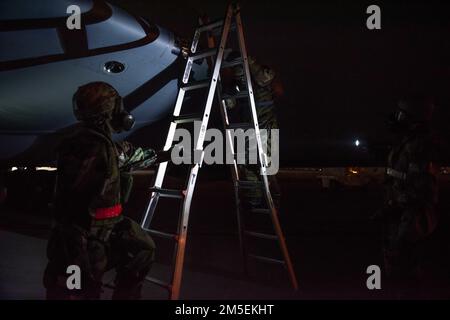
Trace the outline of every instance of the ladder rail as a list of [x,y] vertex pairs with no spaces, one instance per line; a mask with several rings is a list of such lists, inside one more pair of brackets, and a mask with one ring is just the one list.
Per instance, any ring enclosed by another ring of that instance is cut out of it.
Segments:
[[[271,218],[276,235],[263,235],[256,232],[246,234],[273,239],[277,239],[283,255],[284,263],[288,270],[291,281],[296,290],[298,286],[294,270],[289,255],[274,203],[270,192],[268,179],[266,173],[267,159],[262,145],[256,107],[251,80],[239,6],[235,5],[228,5],[225,19],[196,29],[191,46],[191,54],[188,56],[173,112],[173,118],[170,124],[164,147],[165,152],[173,146],[177,124],[195,120],[192,116],[180,115],[186,92],[208,86],[208,92],[201,119],[199,130],[194,130],[194,155],[200,152],[200,158],[194,156],[195,162],[191,166],[184,190],[176,190],[162,189],[163,184],[169,162],[160,163],[155,177],[150,199],[147,205],[141,224],[142,228],[156,235],[175,240],[175,245],[172,258],[173,263],[171,281],[170,285],[147,276],[149,281],[166,287],[172,300],[179,299],[182,280],[189,219],[192,201],[198,174],[203,162],[205,137],[214,100],[216,98],[220,106],[220,111],[226,135],[227,147],[233,158],[233,163],[230,167],[234,186],[234,192],[239,233],[239,243],[244,262],[244,270],[247,274],[247,257],[252,257],[247,252],[244,239],[246,235],[244,226],[243,215],[240,209],[240,199],[239,190],[241,183],[239,172],[233,145],[233,136],[229,129],[232,125],[229,120],[227,109],[222,96],[220,74],[229,33],[232,29],[237,33],[239,47],[242,58],[240,62],[244,68],[244,75],[247,87],[247,92],[243,92],[240,97],[248,96],[252,117],[252,122],[256,137],[258,154],[262,178],[260,184],[265,190],[264,195],[268,204]],[[181,199],[178,219],[177,234],[170,234],[150,229],[150,225],[160,197],[169,197]],[[207,81],[189,82],[194,60],[211,58],[214,66],[211,79]],[[221,27],[220,45],[202,52],[196,53],[201,33],[217,30]],[[262,260],[274,262],[276,259],[254,256]]]
[[[248,275],[247,261],[246,257],[247,253],[244,240],[244,223],[242,214],[240,208],[240,201],[237,182],[239,179],[239,172],[236,160],[236,157],[233,145],[233,138],[230,130],[226,129],[229,127],[230,123],[226,104],[222,96],[222,89],[220,73],[219,74],[218,83],[218,87],[216,91],[216,95],[217,101],[220,107],[219,109],[220,111],[222,122],[226,137],[226,156],[230,155],[231,160],[232,159],[233,163],[230,167],[230,172],[232,177],[234,194],[235,204],[235,208],[237,221],[238,231],[238,236],[241,256],[243,263],[244,274]],[[214,57],[211,57],[212,62],[215,63]],[[215,42],[213,36],[211,42]],[[221,66],[221,68],[223,64],[223,60]],[[228,164],[228,159],[226,159]]]
[[[203,160],[202,156],[198,161],[191,169],[187,186],[185,198],[183,202],[181,223],[179,227],[179,238],[177,243],[175,264],[173,278],[171,294],[170,298],[174,300],[179,299],[182,277],[188,226],[190,209],[194,190],[199,169]],[[222,32],[221,41],[217,51],[217,56],[213,73],[211,80],[205,107],[200,127],[200,131],[197,136],[196,146],[194,152],[197,151],[203,152],[203,146],[210,113],[214,99],[215,94],[220,73],[221,64],[230,27],[233,10],[230,5],[227,10],[227,15],[222,27]]]
[[[152,192],[149,204],[148,204],[141,222],[141,226],[147,228],[151,223],[159,198],[155,192]],[[158,167],[154,183],[154,187],[161,188],[163,183],[168,164],[168,162],[163,162],[158,165]],[[165,151],[169,150],[172,146],[177,126],[177,122],[173,121],[170,124],[168,132],[165,143],[163,149]],[[179,117],[181,109],[184,99],[186,90],[185,90],[180,86],[177,97],[173,113],[173,117]],[[188,82],[192,68],[193,59],[190,59],[186,65],[183,73],[183,77],[182,81],[184,84]],[[198,44],[199,38],[194,36],[194,39],[191,46],[191,51],[195,52]]]
[[190,212],[190,208],[196,181],[200,164],[195,164],[191,170],[191,172],[186,193],[186,197],[183,203],[182,207],[182,211],[178,233],[179,238],[176,245],[176,253],[174,269],[172,281],[172,289],[170,293],[170,300],[179,300],[182,277],[186,243],[189,218]]
[[238,230],[238,235],[241,258],[242,258],[243,264],[244,273],[248,276],[247,255],[247,250],[244,239],[244,221],[242,213],[240,208],[241,206],[240,202],[238,182],[240,178],[239,172],[234,149],[233,136],[232,138],[231,130],[227,129],[229,127],[230,123],[228,114],[226,104],[222,97],[221,87],[220,85],[217,91],[217,99],[220,105],[220,110],[223,126],[225,131],[226,139],[226,155],[231,154],[233,161],[233,163],[230,168],[233,184],[235,204],[236,218]]
[[244,74],[249,94],[249,98],[252,115],[252,120],[254,125],[261,171],[265,192],[265,197],[271,211],[271,219],[274,226],[275,232],[278,238],[278,242],[284,258],[288,271],[290,279],[295,290],[298,290],[298,283],[291,259],[289,254],[282,229],[279,220],[277,210],[275,206],[270,192],[270,188],[267,176],[266,165],[267,167],[266,159],[262,145],[257,115],[256,111],[256,107],[248,62],[248,58],[247,53],[243,31],[241,15],[240,14],[240,9],[238,5],[236,5],[236,20],[239,46],[244,62]]
[[221,66],[222,61],[230,27],[233,10],[232,6],[229,6],[224,24],[223,25],[221,40],[219,45],[216,59],[210,86],[208,93],[204,115],[202,121],[198,138],[196,145],[196,150],[203,150],[203,145],[206,133],[207,126],[211,109],[213,103],[220,72]]

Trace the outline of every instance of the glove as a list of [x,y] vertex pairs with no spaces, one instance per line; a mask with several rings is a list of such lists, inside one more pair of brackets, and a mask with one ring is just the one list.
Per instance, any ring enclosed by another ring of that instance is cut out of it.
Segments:
[[125,161],[121,166],[120,169],[125,171],[128,170],[144,169],[152,165],[157,162],[156,161],[157,155],[153,149],[147,149],[137,148],[130,158]]
[[224,102],[227,109],[232,109],[236,107],[236,99],[232,98],[226,98],[228,99],[224,99]]

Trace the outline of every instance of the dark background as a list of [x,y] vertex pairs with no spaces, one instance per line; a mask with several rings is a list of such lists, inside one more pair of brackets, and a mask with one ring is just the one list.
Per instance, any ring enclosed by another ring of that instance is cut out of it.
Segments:
[[[353,145],[355,139],[372,144],[388,143],[390,137],[385,125],[387,114],[392,111],[399,96],[413,92],[425,92],[434,96],[438,108],[435,117],[436,127],[443,139],[444,149],[443,154],[444,162],[449,163],[450,158],[445,150],[450,134],[446,127],[450,114],[450,41],[450,3],[434,1],[244,1],[240,1],[249,55],[255,56],[261,63],[270,65],[275,69],[283,84],[284,94],[277,102],[280,126],[281,162],[283,166],[370,165],[381,165],[383,159]],[[169,1],[113,0],[109,1],[133,13],[143,16],[183,37],[191,38],[199,16],[206,13],[212,20],[223,17],[228,1],[209,1],[203,0]],[[368,30],[366,26],[367,6],[377,4],[381,9],[381,30]]]
[[[249,53],[277,71],[284,85],[284,96],[277,101],[281,128],[281,161],[284,166],[373,164],[373,157],[352,145],[355,138],[385,142],[390,139],[385,126],[385,115],[394,108],[397,97],[410,90],[428,91],[435,95],[438,108],[436,126],[448,142],[449,134],[446,123],[449,118],[450,48],[448,37],[450,29],[450,6],[436,2],[353,2],[347,1],[323,2],[241,1],[243,18]],[[232,186],[228,180],[210,179],[204,172],[200,176],[190,219],[182,297],[188,299],[300,299],[393,299],[386,290],[370,291],[365,287],[367,265],[382,265],[380,227],[369,218],[382,205],[383,193],[381,184],[373,183],[360,187],[337,185],[325,190],[316,176],[307,179],[293,170],[287,170],[278,176],[282,190],[280,218],[301,288],[300,292],[292,292],[283,269],[253,265],[253,272],[259,276],[256,282],[242,277]],[[51,199],[54,174],[38,171],[33,176],[19,170],[12,173],[15,183],[9,187],[9,203],[0,210],[0,231],[4,241],[0,241],[0,298],[43,297],[41,281],[46,262],[45,247],[51,224],[49,203]],[[212,19],[224,16],[226,1],[167,1],[110,0],[115,4],[133,13],[144,16],[184,37],[192,36],[199,15],[207,12]],[[441,215],[437,231],[426,241],[429,248],[426,254],[427,287],[416,293],[422,298],[448,298],[450,290],[450,245],[449,190],[448,176],[441,186],[438,211]],[[135,187],[125,212],[139,221],[148,200],[148,189],[151,179],[144,175],[135,177]],[[382,12],[382,30],[366,30],[366,9],[369,4],[379,4]],[[160,207],[156,228],[175,225],[177,208]],[[167,266],[172,254],[161,241],[157,243],[157,263]],[[164,139],[168,124],[161,123],[151,130]],[[144,297],[153,299],[158,293],[151,286]],[[271,248],[264,253],[270,256],[277,251]],[[16,234],[32,236],[24,239]]]

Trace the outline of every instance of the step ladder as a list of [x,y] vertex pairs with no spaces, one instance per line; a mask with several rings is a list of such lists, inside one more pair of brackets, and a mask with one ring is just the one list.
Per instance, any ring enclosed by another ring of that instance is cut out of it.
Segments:
[[[268,208],[264,210],[269,214],[273,224],[275,235],[269,235],[244,230],[239,203],[239,189],[248,187],[252,182],[240,180],[236,160],[231,168],[235,191],[241,252],[244,258],[244,266],[246,266],[248,257],[270,262],[279,263],[285,266],[287,270],[294,289],[298,288],[296,277],[287,248],[274,203],[269,188],[269,184],[266,173],[266,160],[263,152],[252,87],[243,32],[239,6],[235,4],[228,5],[225,19],[198,27],[195,32],[174,109],[173,116],[165,143],[164,150],[170,150],[178,124],[188,122],[201,121],[200,130],[197,136],[194,153],[200,155],[191,166],[185,187],[180,190],[166,189],[162,187],[169,162],[160,163],[155,178],[153,187],[150,189],[151,195],[140,226],[151,235],[175,241],[174,260],[171,283],[167,283],[158,279],[148,276],[145,280],[167,289],[169,293],[169,298],[174,300],[179,298],[181,284],[189,218],[191,203],[198,173],[203,161],[203,146],[207,127],[215,95],[221,103],[221,114],[226,130],[237,126],[229,122],[226,106],[221,96],[220,73],[221,69],[240,65],[244,67],[247,85],[246,96],[249,100],[253,122],[247,125],[255,130],[262,181],[258,183],[263,189]],[[177,234],[172,234],[152,229],[150,227],[159,199],[164,197],[173,198],[182,201],[179,218]],[[255,255],[247,254],[244,240],[244,236],[250,236],[277,240],[284,260],[279,260]],[[186,91],[201,89],[199,88],[208,88],[206,103],[202,115],[181,115],[181,110]],[[212,59],[214,65],[210,80],[189,82],[192,67],[194,62],[205,58]],[[230,31],[236,32],[241,53],[241,57],[233,61],[223,61],[227,41]],[[197,52],[197,47],[202,33],[216,34],[220,32],[220,41],[217,47]],[[227,143],[232,146],[232,137],[229,130],[227,130]]]

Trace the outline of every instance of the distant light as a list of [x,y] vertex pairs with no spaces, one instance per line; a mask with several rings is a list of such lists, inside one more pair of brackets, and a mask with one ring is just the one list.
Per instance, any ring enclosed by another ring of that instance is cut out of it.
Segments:
[[360,143],[361,142],[357,139],[357,141],[356,139],[354,143],[356,147],[359,147]]
[[[36,167],[34,168],[38,171],[55,171],[58,169],[55,167]],[[10,170],[11,172],[21,170],[28,170],[28,167],[11,167]]]
[[36,167],[36,170],[41,171],[55,171],[58,169],[54,167]]

